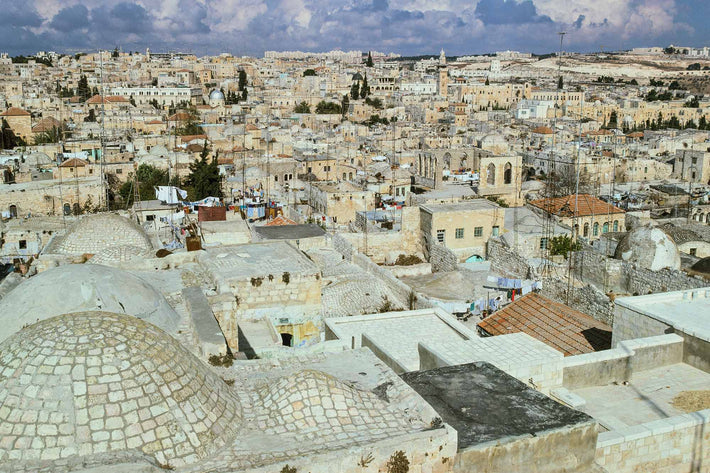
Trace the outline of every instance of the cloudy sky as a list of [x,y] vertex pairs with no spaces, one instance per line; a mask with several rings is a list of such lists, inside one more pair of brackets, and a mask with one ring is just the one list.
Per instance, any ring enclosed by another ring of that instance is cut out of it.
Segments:
[[295,50],[324,51],[337,48],[395,52],[408,55],[437,53],[442,47],[451,55],[482,53],[508,49],[540,53],[558,50],[557,31],[567,31],[564,50],[593,51],[646,46],[675,44],[706,47],[710,42],[710,0],[147,0],[0,0],[0,50],[13,54],[30,54],[42,49],[70,53],[117,46],[126,51],[150,49],[154,51],[178,50],[204,54],[228,52],[238,55],[261,55],[264,50]]

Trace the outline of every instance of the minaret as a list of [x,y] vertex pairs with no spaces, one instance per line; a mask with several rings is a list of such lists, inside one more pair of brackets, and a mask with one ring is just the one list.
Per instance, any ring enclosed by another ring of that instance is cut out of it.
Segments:
[[446,99],[448,95],[448,68],[446,64],[446,59],[444,50],[442,49],[440,53],[439,59],[438,72],[438,94],[442,97]]

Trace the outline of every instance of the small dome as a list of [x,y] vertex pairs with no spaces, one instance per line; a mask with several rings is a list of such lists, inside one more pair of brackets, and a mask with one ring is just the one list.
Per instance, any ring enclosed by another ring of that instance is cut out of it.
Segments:
[[81,457],[111,452],[138,450],[155,458],[158,462],[176,467],[196,462],[213,454],[228,443],[233,442],[242,420],[242,411],[239,401],[226,384],[203,363],[171,337],[153,325],[132,317],[105,312],[67,314],[39,322],[24,329],[0,344],[0,364],[4,368],[0,374],[0,425],[12,425],[12,429],[0,429],[0,459],[35,460],[54,460],[77,455]]
[[118,246],[108,247],[93,256],[86,264],[96,264],[110,266],[119,265],[117,264],[139,259],[151,258],[155,256],[153,251],[130,245],[120,245]]
[[81,311],[108,311],[126,314],[146,320],[169,332],[175,332],[179,323],[179,316],[160,293],[151,285],[139,277],[122,270],[105,266],[83,264],[81,265],[65,265],[50,269],[28,279],[16,287],[0,301],[0,342],[18,331],[24,326],[62,314]]
[[692,265],[690,269],[695,272],[707,275],[710,275],[710,256],[699,260]]
[[209,94],[209,99],[212,100],[225,100],[225,96],[224,95],[220,90],[216,89]]
[[120,245],[131,245],[147,250],[152,250],[152,245],[145,231],[133,221],[119,215],[110,213],[103,213],[84,217],[70,228],[56,248],[57,253],[70,255],[95,254],[109,247]]
[[644,268],[656,271],[664,268],[679,269],[681,264],[679,251],[675,242],[668,234],[661,229],[656,227],[645,226],[636,228],[626,234],[620,241],[615,250],[615,258],[636,264]]
[[[305,370],[283,378],[259,391],[260,403],[267,413],[265,430],[278,432],[284,430],[293,432],[316,431],[327,431],[333,434],[346,433],[354,437],[358,436],[358,431],[371,428],[388,408],[387,404],[371,392],[356,389],[325,373],[313,370]],[[393,416],[392,422],[402,422],[401,418]]]

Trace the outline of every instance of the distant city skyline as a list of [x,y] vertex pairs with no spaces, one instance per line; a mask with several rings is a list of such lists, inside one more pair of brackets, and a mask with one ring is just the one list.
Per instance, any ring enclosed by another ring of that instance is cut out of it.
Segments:
[[677,45],[701,47],[710,44],[710,2],[704,0],[443,0],[435,2],[423,0],[131,0],[108,4],[100,0],[31,0],[24,2],[0,0],[3,14],[0,18],[0,50],[15,55],[50,50],[65,53],[120,47],[123,51],[178,50],[203,55],[223,53],[261,56],[265,50],[295,50],[319,52],[333,49],[392,52],[407,55],[435,54],[442,48],[450,55],[478,54],[506,50],[540,53],[556,51],[559,46],[558,31],[566,31],[564,49],[568,51],[589,51],[630,49],[636,47]]

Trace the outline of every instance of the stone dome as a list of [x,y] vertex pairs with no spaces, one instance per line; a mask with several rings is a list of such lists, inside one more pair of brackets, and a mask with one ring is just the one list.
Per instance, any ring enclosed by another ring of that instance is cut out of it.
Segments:
[[149,238],[143,229],[130,219],[111,213],[105,213],[86,216],[72,226],[67,232],[57,246],[55,252],[62,254],[74,255],[89,254],[95,254],[109,247],[120,245],[132,245],[147,250],[153,249]]
[[619,242],[615,251],[615,258],[636,264],[644,268],[656,271],[664,268],[679,269],[681,264],[679,251],[675,242],[668,234],[661,229],[656,227],[645,226],[636,228],[626,234]]
[[710,256],[701,259],[696,262],[692,265],[690,269],[695,272],[703,274],[710,275]]
[[86,264],[95,264],[111,266],[139,259],[151,258],[155,256],[153,251],[131,245],[121,245],[105,248],[93,256]]
[[204,364],[171,337],[153,325],[132,317],[119,314],[90,312],[61,315],[30,326],[0,344],[0,426],[0,461],[55,460],[76,455],[83,457],[110,452],[136,450],[153,457],[161,464],[176,467],[196,462],[211,455],[227,444],[233,442],[242,420],[242,410],[238,399],[226,384]]
[[216,89],[209,94],[209,99],[212,100],[224,100],[225,98],[224,94],[220,91],[220,90]]
[[[284,430],[292,432],[327,431],[333,434],[344,433],[355,435],[364,429],[368,430],[377,425],[388,410],[388,405],[372,392],[356,389],[325,373],[313,370],[304,370],[285,377],[259,391],[260,404],[268,415],[259,417],[265,419],[265,430],[279,432]],[[393,424],[388,427],[402,428],[393,417]]]
[[0,302],[0,342],[18,331],[24,326],[62,314],[81,311],[107,311],[126,314],[148,321],[171,333],[175,331],[179,323],[179,316],[160,293],[150,284],[139,277],[122,270],[105,266],[83,264],[81,265],[66,265],[52,268],[28,279],[9,292]]

